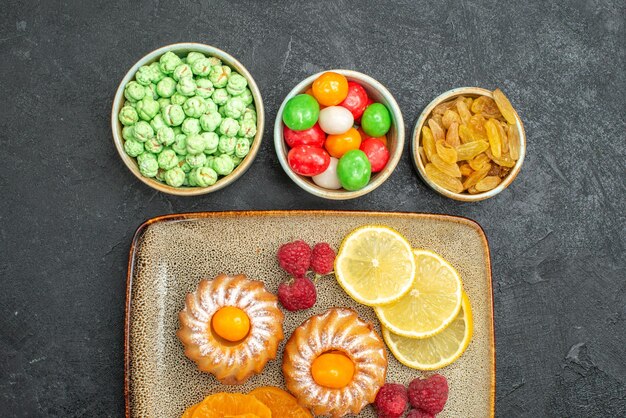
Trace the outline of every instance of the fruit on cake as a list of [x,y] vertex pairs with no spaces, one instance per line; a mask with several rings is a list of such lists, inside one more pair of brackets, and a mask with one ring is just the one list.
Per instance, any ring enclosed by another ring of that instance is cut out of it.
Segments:
[[197,364],[199,370],[211,373],[223,384],[242,384],[253,374],[261,372],[267,362],[276,357],[278,345],[283,338],[283,314],[278,307],[277,297],[266,290],[262,282],[250,279],[244,275],[232,276],[221,274],[211,280],[201,280],[195,292],[186,295],[184,308],[179,314],[180,328],[176,334],[185,347],[185,355]]
[[312,410],[315,415],[328,415],[334,418],[343,416],[349,413],[357,414],[368,404],[374,402],[377,392],[385,383],[387,360],[383,341],[371,324],[360,319],[354,310],[342,308],[332,308],[324,313],[309,318],[294,331],[285,347],[283,358],[283,373],[287,389],[295,396],[300,404]]

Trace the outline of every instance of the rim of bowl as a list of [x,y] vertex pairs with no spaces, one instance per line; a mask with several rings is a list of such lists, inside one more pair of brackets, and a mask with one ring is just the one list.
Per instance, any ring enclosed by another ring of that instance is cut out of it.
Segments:
[[[263,135],[264,125],[264,107],[260,91],[253,77],[248,71],[236,58],[222,50],[210,45],[192,42],[184,42],[166,45],[156,49],[145,55],[134,64],[123,77],[116,91],[112,105],[111,120],[111,127],[113,135],[113,141],[122,160],[134,176],[150,187],[164,193],[181,196],[196,196],[217,191],[231,184],[243,175],[251,165],[259,151]],[[214,185],[206,187],[190,187],[186,186],[172,187],[155,179],[142,176],[139,170],[135,159],[126,154],[123,147],[123,139],[121,133],[122,126],[118,119],[118,114],[124,100],[123,94],[125,85],[132,79],[139,68],[154,61],[168,51],[176,52],[195,51],[215,56],[234,69],[246,78],[254,100],[257,114],[257,131],[248,154],[234,171],[217,181]]]
[[[316,73],[306,78],[296,85],[285,97],[277,113],[274,126],[274,140],[275,148],[280,164],[285,172],[299,187],[316,196],[332,200],[344,200],[356,198],[369,193],[385,182],[395,169],[401,157],[403,151],[405,138],[404,127],[404,122],[400,108],[395,99],[388,89],[375,79],[358,71],[342,69],[331,69]],[[302,93],[322,74],[328,72],[334,72],[344,75],[350,81],[365,82],[382,95],[383,99],[387,102],[392,118],[392,127],[396,132],[396,148],[384,169],[374,175],[377,176],[361,189],[354,191],[342,189],[335,190],[323,188],[295,173],[288,164],[287,157],[287,148],[283,136],[283,128],[282,115],[287,101],[298,94]]]
[[487,199],[495,196],[501,192],[509,186],[520,172],[526,153],[526,137],[523,122],[514,108],[520,142],[520,156],[515,165],[508,174],[497,187],[486,192],[474,194],[460,193],[456,193],[448,190],[438,185],[428,178],[425,172],[423,162],[419,153],[419,140],[422,128],[434,108],[440,103],[462,95],[477,96],[486,96],[493,98],[492,91],[483,88],[475,87],[459,87],[447,91],[441,94],[431,101],[421,113],[416,123],[412,133],[411,150],[412,158],[415,166],[422,180],[430,187],[441,195],[460,201],[469,202],[475,202]]

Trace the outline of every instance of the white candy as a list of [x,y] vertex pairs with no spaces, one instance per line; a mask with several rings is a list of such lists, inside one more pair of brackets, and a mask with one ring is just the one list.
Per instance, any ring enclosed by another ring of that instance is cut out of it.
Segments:
[[319,114],[319,124],[322,130],[328,134],[343,134],[353,127],[354,122],[354,118],[351,112],[346,108],[339,106],[330,106],[321,110]]
[[338,189],[342,188],[337,173],[337,169],[338,159],[331,156],[329,166],[325,171],[318,175],[312,177],[312,179],[316,185],[328,189]]

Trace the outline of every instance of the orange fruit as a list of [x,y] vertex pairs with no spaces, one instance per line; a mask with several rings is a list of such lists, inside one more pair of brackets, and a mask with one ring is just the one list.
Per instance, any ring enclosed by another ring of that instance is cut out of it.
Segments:
[[186,409],[182,415],[181,418],[191,418],[193,415],[193,413],[198,406],[199,404],[200,403],[196,404],[195,404]]
[[232,306],[226,306],[219,309],[212,317],[211,322],[213,328],[216,334],[225,339],[232,342],[236,342],[241,340],[246,337],[250,329],[250,321],[248,316],[242,309]]
[[213,394],[209,396],[202,401],[193,412],[191,418],[213,418],[236,417],[241,416],[245,417],[272,418],[272,413],[268,407],[253,396],[237,393],[222,393]]
[[250,392],[249,394],[257,399],[267,406],[271,411],[272,417],[291,418],[313,418],[312,414],[307,410],[299,405],[295,397],[280,388],[269,386],[264,387],[260,387]]
[[347,356],[340,352],[328,352],[322,354],[315,359],[311,366],[311,373],[315,382],[322,386],[330,388],[339,389],[348,385],[352,380],[354,374],[355,368],[353,361]]

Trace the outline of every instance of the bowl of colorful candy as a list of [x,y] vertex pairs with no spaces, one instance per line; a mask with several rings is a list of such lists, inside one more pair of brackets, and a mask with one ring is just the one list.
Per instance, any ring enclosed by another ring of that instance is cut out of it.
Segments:
[[522,121],[508,99],[500,89],[492,91],[480,88],[464,87],[447,91],[433,100],[424,110],[420,116],[413,131],[412,148],[412,157],[418,172],[426,184],[442,195],[456,200],[469,202],[482,200],[495,196],[511,184],[521,169],[526,151],[526,138]]
[[196,43],[180,43],[163,47],[151,52],[135,63],[122,80],[114,98],[111,119],[114,142],[120,156],[131,172],[141,181],[154,189],[170,194],[187,196],[204,194],[218,190],[234,182],[250,167],[260,147],[264,125],[264,111],[260,92],[250,73],[232,56],[214,47]]
[[399,160],[404,146],[404,122],[399,106],[389,91],[375,79],[359,72],[348,70],[333,70],[312,75],[301,82],[287,95],[278,112],[274,127],[275,148],[281,165],[290,178],[299,186],[310,193],[328,199],[341,200],[354,198],[367,194],[381,185],[391,175]]

